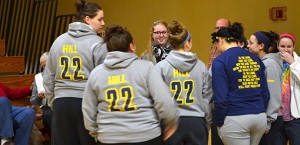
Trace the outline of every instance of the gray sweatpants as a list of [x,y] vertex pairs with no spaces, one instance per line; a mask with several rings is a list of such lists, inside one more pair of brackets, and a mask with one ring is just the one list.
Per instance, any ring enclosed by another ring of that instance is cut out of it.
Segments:
[[261,113],[259,114],[254,114],[235,116],[226,116],[224,123],[222,127],[218,128],[218,133],[225,145],[258,145],[261,138],[265,131],[267,127],[267,118],[265,113]]

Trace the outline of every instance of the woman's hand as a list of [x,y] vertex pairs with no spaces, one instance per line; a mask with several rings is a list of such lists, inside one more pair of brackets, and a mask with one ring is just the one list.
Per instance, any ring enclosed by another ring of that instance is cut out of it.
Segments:
[[177,125],[173,125],[171,126],[169,125],[165,127],[164,130],[163,134],[163,138],[165,141],[169,138],[175,133],[177,129]]
[[40,99],[41,97],[42,99],[45,98],[44,92],[39,92],[38,94]]
[[295,62],[294,58],[291,54],[287,52],[281,51],[280,54],[281,58],[286,62],[290,64],[293,64],[291,63]]

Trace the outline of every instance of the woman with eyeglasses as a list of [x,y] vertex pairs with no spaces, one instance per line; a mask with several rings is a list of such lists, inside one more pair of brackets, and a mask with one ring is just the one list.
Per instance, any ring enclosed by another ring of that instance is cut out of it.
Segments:
[[142,53],[141,58],[142,59],[151,61],[155,64],[162,60],[164,60],[172,49],[169,43],[168,44],[169,35],[168,24],[165,22],[160,20],[153,23],[151,30],[151,40],[149,45],[147,49]]
[[266,110],[270,97],[264,71],[265,71],[265,67],[261,60],[255,55],[239,46],[238,42],[244,35],[244,30],[241,23],[234,23],[231,27],[225,28],[221,28],[216,34],[216,41],[218,45],[218,49],[221,53],[218,57],[214,59],[212,66],[212,84],[214,94],[213,96],[213,100],[215,111],[214,115],[215,117],[215,123],[218,129],[218,133],[225,145],[257,145],[265,131],[267,124]]
[[166,84],[168,85],[173,96],[173,100],[175,101],[179,108],[180,116],[180,121],[178,129],[172,137],[168,140],[166,142],[167,145],[208,145],[208,130],[205,118],[210,112],[207,111],[208,103],[212,96],[211,78],[205,65],[202,61],[197,58],[196,54],[190,52],[192,48],[192,40],[191,33],[179,22],[174,20],[170,23],[169,27],[170,33],[170,43],[173,49],[165,60],[160,61],[156,66],[160,69],[161,73]]

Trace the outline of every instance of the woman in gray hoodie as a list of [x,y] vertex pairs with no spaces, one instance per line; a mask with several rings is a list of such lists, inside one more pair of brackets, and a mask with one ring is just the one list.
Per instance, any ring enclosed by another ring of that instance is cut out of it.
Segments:
[[281,134],[281,130],[283,126],[283,122],[282,117],[280,110],[281,106],[281,99],[282,77],[282,61],[280,57],[278,48],[277,47],[277,41],[280,37],[274,32],[270,31],[270,32],[259,31],[250,36],[248,47],[249,47],[249,51],[261,58],[266,68],[265,73],[267,79],[268,87],[270,94],[270,98],[268,106],[266,112],[268,120],[266,130],[260,142],[260,145],[283,145],[283,138]]
[[52,107],[53,113],[51,143],[57,145],[92,145],[96,143],[84,127],[83,119],[81,107],[84,89],[88,78],[92,70],[98,65],[102,63],[107,52],[106,46],[103,43],[103,39],[98,36],[97,33],[104,25],[104,14],[102,8],[97,3],[91,2],[87,2],[83,0],[79,0],[76,4],[77,11],[75,16],[76,18],[76,22],[71,23],[67,32],[59,36],[55,41],[50,49],[49,56],[44,73],[44,78],[45,95],[48,100],[48,105]]
[[103,63],[93,70],[87,83],[84,94],[82,105],[85,127],[94,138],[100,141],[100,145],[116,145],[121,144],[150,145],[163,145],[164,143],[161,134],[161,130],[159,121],[162,119],[167,127],[164,131],[163,137],[166,139],[174,133],[177,127],[178,117],[178,108],[171,99],[171,95],[168,90],[168,88],[165,84],[157,69],[152,62],[144,60],[139,60],[135,52],[135,47],[132,36],[126,29],[118,25],[112,25],[106,28],[104,40],[107,45],[108,53]]
[[167,59],[163,60],[156,65],[161,71],[161,74],[165,82],[169,87],[169,91],[173,94],[173,99],[179,107],[180,117],[180,123],[177,131],[167,142],[168,145],[176,145],[181,144],[208,145],[208,130],[207,126],[209,126],[210,120],[204,120],[211,113],[209,107],[209,102],[212,97],[212,92],[211,79],[208,72],[207,68],[203,62],[197,58],[196,54],[191,53],[192,43],[191,35],[184,26],[177,21],[173,20],[169,26],[170,34],[170,43],[173,49],[166,58]]

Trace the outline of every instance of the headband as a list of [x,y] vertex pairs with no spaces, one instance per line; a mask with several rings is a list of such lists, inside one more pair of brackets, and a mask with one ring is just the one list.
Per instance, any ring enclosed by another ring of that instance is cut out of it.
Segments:
[[264,50],[268,51],[268,50],[271,45],[270,39],[263,33],[260,31],[256,32],[252,35],[256,36],[257,40],[262,43],[264,44]]
[[295,43],[295,39],[293,35],[289,33],[284,33],[280,35],[279,38],[280,39],[284,37],[286,37],[290,38],[293,42],[294,43]]
[[181,45],[182,46],[188,41],[191,39],[191,35],[189,31],[188,34],[185,40]]

